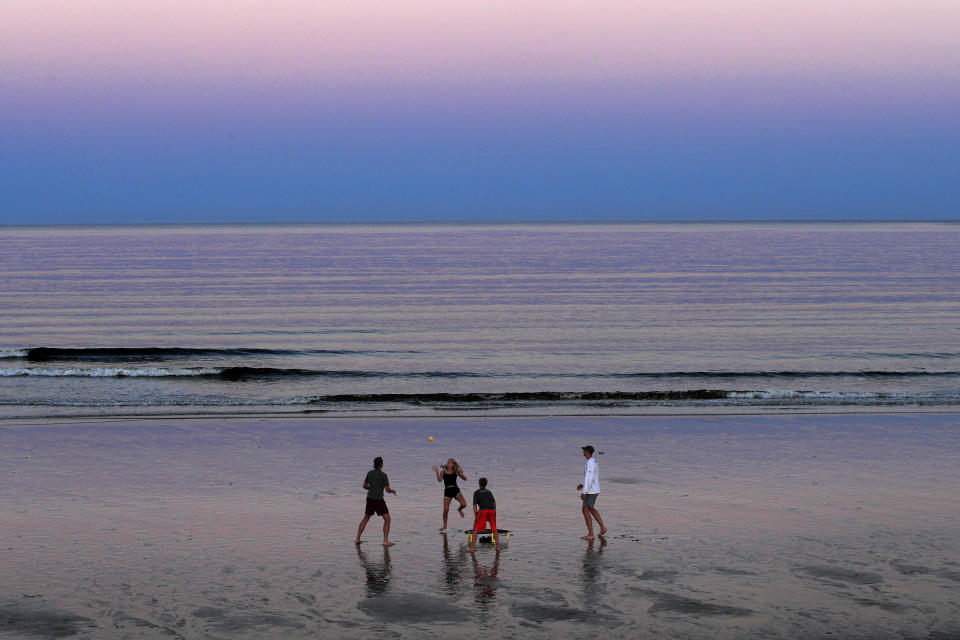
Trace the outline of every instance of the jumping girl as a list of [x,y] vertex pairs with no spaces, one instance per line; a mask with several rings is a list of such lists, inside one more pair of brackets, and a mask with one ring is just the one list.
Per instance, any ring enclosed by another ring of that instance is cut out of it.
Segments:
[[459,465],[453,458],[449,458],[443,468],[433,467],[438,482],[444,482],[444,494],[443,527],[439,530],[443,531],[447,528],[448,514],[452,499],[456,499],[460,504],[458,510],[460,517],[464,517],[464,510],[467,504],[457,484],[457,477],[466,481],[467,479],[462,469]]

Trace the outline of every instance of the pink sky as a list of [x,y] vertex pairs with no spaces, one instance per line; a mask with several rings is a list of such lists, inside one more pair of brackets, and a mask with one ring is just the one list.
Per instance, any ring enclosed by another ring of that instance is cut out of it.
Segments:
[[104,76],[162,81],[210,77],[294,83],[378,78],[387,81],[521,82],[531,80],[625,79],[710,74],[769,74],[944,75],[960,73],[960,3],[955,0],[726,0],[677,0],[653,2],[618,0],[568,1],[556,0],[370,1],[281,0],[272,2],[245,0],[4,0],[0,5],[0,73],[24,81],[54,77],[82,82]]

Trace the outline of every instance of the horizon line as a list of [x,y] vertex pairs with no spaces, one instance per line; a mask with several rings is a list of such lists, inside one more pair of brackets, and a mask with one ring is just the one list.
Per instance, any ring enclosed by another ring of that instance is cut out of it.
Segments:
[[392,220],[358,221],[223,221],[171,222],[92,222],[13,224],[0,222],[0,229],[22,229],[107,227],[216,227],[265,226],[281,227],[288,226],[360,227],[369,226],[447,226],[470,227],[548,226],[611,226],[654,225],[749,225],[786,224],[809,225],[912,224],[960,224],[960,217],[950,218],[847,218],[829,219],[807,218],[782,218],[678,219],[624,220],[620,219],[600,220],[587,220],[539,219],[506,221],[502,220],[485,221],[469,220]]

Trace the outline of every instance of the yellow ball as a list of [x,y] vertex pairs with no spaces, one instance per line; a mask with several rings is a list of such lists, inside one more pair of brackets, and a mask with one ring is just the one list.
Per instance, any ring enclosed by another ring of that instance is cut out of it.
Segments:
[[434,437],[433,436],[429,436],[428,439],[429,441],[433,441],[434,439]]

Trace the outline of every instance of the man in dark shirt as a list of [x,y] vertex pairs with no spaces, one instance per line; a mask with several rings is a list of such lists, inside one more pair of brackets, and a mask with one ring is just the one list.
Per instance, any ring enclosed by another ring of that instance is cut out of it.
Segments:
[[365,515],[359,525],[355,544],[361,544],[361,536],[367,523],[374,513],[383,517],[383,546],[387,547],[395,545],[388,538],[390,526],[390,517],[384,497],[384,491],[396,495],[396,491],[390,488],[387,475],[382,471],[383,459],[379,456],[374,459],[374,468],[368,472],[363,483],[363,489],[367,490]]
[[471,538],[470,552],[474,552],[475,547],[479,532],[485,529],[484,524],[488,524],[494,538],[496,548],[499,552],[500,547],[499,538],[496,523],[496,503],[492,492],[486,489],[487,483],[487,478],[480,478],[478,482],[480,488],[474,492],[473,499],[473,508],[475,516],[475,527],[474,534]]

